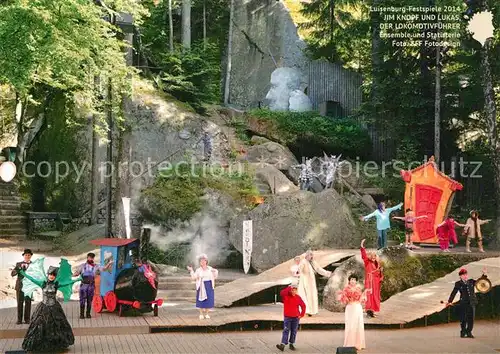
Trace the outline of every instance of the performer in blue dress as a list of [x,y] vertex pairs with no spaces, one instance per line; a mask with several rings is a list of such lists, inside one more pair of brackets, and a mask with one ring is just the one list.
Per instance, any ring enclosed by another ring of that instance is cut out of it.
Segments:
[[198,259],[200,266],[195,272],[191,266],[187,267],[193,280],[196,280],[196,306],[200,311],[199,319],[209,319],[210,317],[208,314],[209,310],[214,307],[214,294],[215,280],[218,276],[218,271],[208,265],[208,259],[207,255],[203,254],[198,257]]

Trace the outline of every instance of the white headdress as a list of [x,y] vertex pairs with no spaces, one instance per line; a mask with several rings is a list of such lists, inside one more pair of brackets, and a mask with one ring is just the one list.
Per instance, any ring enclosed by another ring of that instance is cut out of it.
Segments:
[[205,259],[207,262],[208,264],[208,256],[205,254],[204,253],[200,254],[197,258],[199,263],[202,259]]

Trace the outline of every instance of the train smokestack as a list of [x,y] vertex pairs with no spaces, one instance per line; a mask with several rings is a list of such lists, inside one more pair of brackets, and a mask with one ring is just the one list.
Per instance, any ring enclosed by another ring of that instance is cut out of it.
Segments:
[[149,249],[151,233],[151,229],[149,228],[143,228],[141,233],[140,240],[140,256],[141,260],[146,261],[148,260],[149,253]]

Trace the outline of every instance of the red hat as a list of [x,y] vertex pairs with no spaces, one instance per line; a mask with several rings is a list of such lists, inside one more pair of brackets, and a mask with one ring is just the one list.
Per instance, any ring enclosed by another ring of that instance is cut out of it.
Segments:
[[459,272],[459,276],[464,275],[462,274],[467,274],[467,270],[465,268],[461,268]]

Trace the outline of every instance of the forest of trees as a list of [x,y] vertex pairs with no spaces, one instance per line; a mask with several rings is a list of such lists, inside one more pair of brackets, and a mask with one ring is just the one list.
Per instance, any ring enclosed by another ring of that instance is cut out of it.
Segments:
[[[119,122],[122,97],[131,94],[130,77],[140,74],[152,79],[158,87],[204,114],[204,105],[228,103],[224,72],[231,66],[225,55],[230,52],[233,9],[242,1],[228,0],[116,0],[83,2],[78,0],[34,1],[9,0],[0,4],[0,83],[2,87],[2,99],[9,104],[19,137],[20,160],[44,129],[44,116],[57,103],[61,113],[60,121],[78,124],[82,117],[92,114],[105,124],[106,111],[112,108]],[[393,47],[389,40],[381,39],[378,27],[380,20],[376,12],[370,12],[370,6],[439,5],[456,5],[468,9],[462,0],[311,0],[307,1],[281,0],[285,3],[294,3],[302,19],[299,30],[304,34],[309,56],[340,63],[345,67],[360,73],[363,78],[364,105],[358,114],[360,119],[375,126],[384,126],[392,140],[398,142],[397,154],[389,158],[412,160],[437,153],[437,159],[446,160],[460,153],[470,158],[484,161],[485,169],[495,181],[492,185],[497,217],[500,221],[500,143],[498,130],[500,93],[500,30],[482,46],[463,29],[460,48]],[[125,65],[124,43],[118,29],[109,20],[115,11],[133,13],[138,39],[136,46],[141,63],[135,68]],[[489,9],[493,12],[495,28],[500,28],[500,8],[495,0],[478,0],[470,2],[474,10]],[[102,100],[102,93],[96,91],[96,78],[102,82],[109,82],[113,90],[112,101]],[[77,103],[87,111],[78,116],[72,108]],[[500,222],[497,222],[497,236],[500,241]]]

